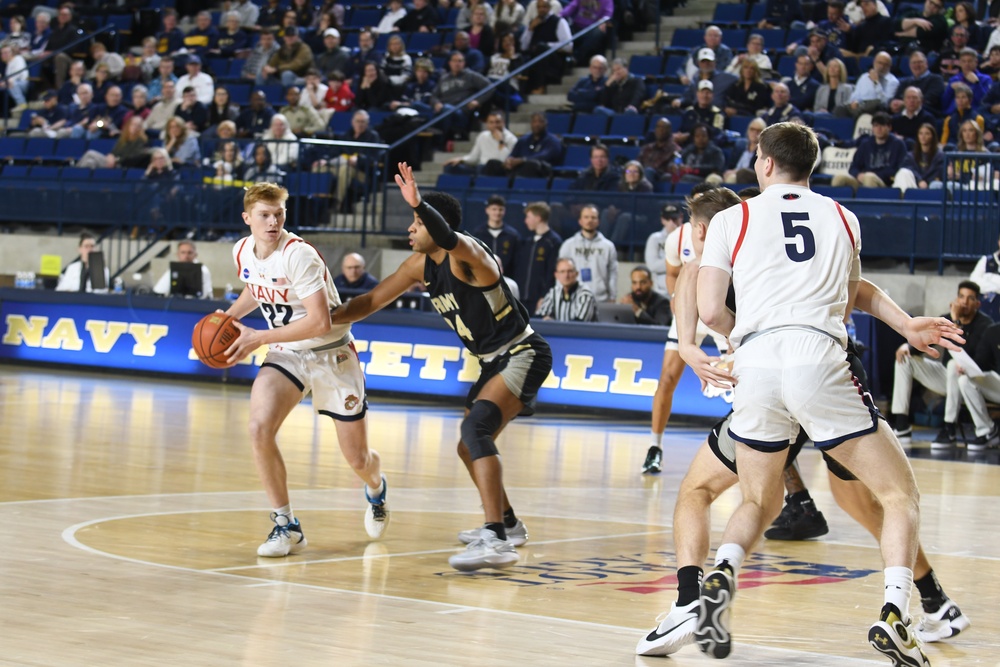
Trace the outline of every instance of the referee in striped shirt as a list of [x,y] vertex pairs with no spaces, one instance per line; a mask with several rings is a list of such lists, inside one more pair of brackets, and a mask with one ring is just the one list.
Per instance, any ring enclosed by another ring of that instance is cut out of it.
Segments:
[[578,282],[578,272],[573,259],[566,257],[558,258],[555,273],[556,284],[542,299],[535,315],[546,320],[588,322],[596,321],[597,317],[595,296],[590,290]]

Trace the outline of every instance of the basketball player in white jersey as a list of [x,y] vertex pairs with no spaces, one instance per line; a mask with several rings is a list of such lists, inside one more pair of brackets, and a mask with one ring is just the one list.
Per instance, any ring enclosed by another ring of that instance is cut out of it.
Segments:
[[287,190],[271,183],[256,183],[245,192],[243,218],[252,233],[235,244],[234,260],[245,289],[225,313],[240,319],[259,307],[268,324],[268,330],[256,330],[238,323],[241,334],[226,353],[233,365],[266,344],[270,348],[251,389],[249,431],[257,470],[273,510],[271,517],[275,524],[266,541],[258,547],[258,557],[281,557],[300,552],[307,544],[300,523],[291,509],[284,462],[275,438],[284,420],[307,393],[312,392],[314,412],[333,418],[341,450],[351,467],[366,484],[365,528],[370,538],[380,537],[389,521],[386,481],[380,470],[380,456],[367,445],[367,404],[364,378],[349,325],[331,325],[330,310],[342,303],[323,258],[311,245],[284,229]]
[[[678,354],[676,325],[671,323],[665,347],[660,376],[652,402],[651,429],[652,442],[642,468],[643,474],[655,474],[662,472],[662,438],[672,410],[672,400],[684,369],[684,363]],[[673,295],[678,274],[682,266],[695,257],[692,241],[692,222],[685,222],[667,236],[664,242],[664,253],[666,265],[666,286],[669,295]],[[712,331],[699,322],[698,341],[711,336],[721,354],[729,350],[726,338]],[[713,186],[700,184],[692,191],[691,200],[695,200],[704,192],[711,190]]]
[[[884,510],[879,542],[885,567],[885,605],[868,634],[870,644],[898,664],[919,667],[930,665],[913,636],[908,612],[918,540],[919,496],[912,470],[893,434],[863,400],[847,364],[845,316],[853,307],[860,278],[860,232],[856,217],[832,200],[809,191],[809,178],[819,150],[816,137],[808,127],[780,122],[761,133],[755,169],[763,194],[717,215],[709,228],[698,277],[698,312],[707,326],[727,335],[734,350],[734,413],[727,433],[735,440],[742,501],[730,519],[716,555],[716,568],[703,580],[696,640],[702,651],[723,658],[731,651],[728,616],[741,563],[781,507],[780,483],[786,449],[800,424],[820,448],[852,472],[870,489]],[[725,305],[731,283],[735,289],[736,316]]]

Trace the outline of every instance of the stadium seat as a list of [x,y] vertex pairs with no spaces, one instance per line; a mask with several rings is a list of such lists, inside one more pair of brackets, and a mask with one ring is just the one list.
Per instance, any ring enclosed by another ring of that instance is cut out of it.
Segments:
[[474,188],[480,190],[491,190],[505,192],[509,189],[509,179],[504,176],[476,176],[473,185]]
[[17,131],[27,133],[31,128],[31,121],[34,116],[37,115],[37,110],[27,109],[22,113],[17,127]]
[[345,19],[345,27],[364,28],[375,26],[378,24],[384,12],[381,9],[369,7],[358,7],[351,10],[349,19]]
[[816,115],[814,119],[814,129],[825,132],[838,139],[852,139],[854,132],[854,126],[855,122],[853,118],[839,118],[828,115]]
[[33,166],[30,170],[30,178],[34,181],[47,181],[58,180],[61,169],[60,167],[50,166]]
[[425,33],[417,32],[407,35],[404,40],[406,44],[407,51],[411,53],[421,53],[429,51],[441,44],[441,37],[440,33]]
[[617,114],[612,117],[610,125],[604,137],[613,139],[630,138],[632,139],[643,138],[645,131],[646,116],[638,114]]
[[574,169],[581,170],[590,167],[590,146],[584,145],[571,145],[566,148],[562,166],[565,170]]
[[248,83],[229,83],[224,86],[230,94],[230,99],[231,103],[243,107],[249,104],[250,95],[252,91],[252,85]]
[[715,8],[712,20],[712,24],[717,26],[743,23],[746,19],[747,15],[747,5],[734,3],[719,3]]
[[609,147],[609,156],[612,164],[620,164],[620,160],[625,160],[625,161],[638,159],[640,148],[634,145],[614,145]]
[[0,137],[0,160],[8,161],[15,159],[21,159],[24,154],[24,148],[25,140],[21,138]]
[[759,34],[763,37],[764,41],[765,50],[782,52],[785,47],[785,31],[782,29],[763,29],[761,30],[754,30],[755,33]]
[[745,136],[748,126],[753,119],[753,116],[733,116],[728,118],[729,124],[729,130],[737,133],[741,136]]
[[537,190],[546,190],[548,187],[548,179],[543,178],[515,177],[511,189],[512,192],[520,193]]
[[663,57],[658,55],[654,56],[633,55],[629,62],[629,72],[635,76],[657,78],[663,74]]
[[931,189],[909,188],[904,192],[903,199],[909,201],[919,201],[943,203],[945,199],[945,195],[947,191],[943,188]]
[[572,133],[565,136],[566,139],[574,138],[595,139],[606,134],[607,129],[609,122],[609,117],[603,114],[598,114],[577,114],[573,125],[573,129]]
[[676,77],[676,72],[685,66],[686,59],[686,55],[669,55],[666,60],[666,62],[662,69],[665,76],[672,77]]
[[900,189],[889,187],[859,187],[855,194],[855,199],[900,200]]
[[750,25],[755,26],[764,18],[766,10],[766,2],[757,2],[750,5],[750,9],[747,21]]
[[739,28],[737,29],[723,29],[723,43],[730,47],[734,52],[744,50],[747,41],[748,33],[746,28]]
[[52,158],[56,142],[54,139],[44,138],[30,138],[26,141],[23,153],[24,158],[31,160],[44,160]]
[[701,45],[704,43],[704,30],[698,29],[682,29],[675,30],[671,43],[668,48],[672,50],[689,50]]
[[472,179],[471,175],[447,174],[440,174],[437,179],[435,189],[442,191],[447,191],[451,192],[458,191],[463,191],[469,189]]
[[549,186],[549,190],[560,192],[569,190],[570,185],[573,183],[574,179],[570,178],[553,178]]
[[693,189],[694,184],[685,182],[678,182],[673,185],[672,191],[674,195],[682,196],[686,196],[690,195]]
[[818,185],[812,188],[816,193],[840,201],[852,199],[854,194],[852,188],[846,187],[820,186]]
[[547,112],[544,114],[548,124],[547,130],[554,134],[562,136],[570,132],[573,124],[573,114],[569,113]]

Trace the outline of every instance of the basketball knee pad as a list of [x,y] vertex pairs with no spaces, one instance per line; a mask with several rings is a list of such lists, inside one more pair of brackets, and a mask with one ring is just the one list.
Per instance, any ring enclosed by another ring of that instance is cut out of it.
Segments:
[[490,401],[484,400],[477,400],[461,424],[461,437],[467,448],[472,460],[499,455],[493,439],[493,436],[502,425],[503,420],[501,411],[497,405]]

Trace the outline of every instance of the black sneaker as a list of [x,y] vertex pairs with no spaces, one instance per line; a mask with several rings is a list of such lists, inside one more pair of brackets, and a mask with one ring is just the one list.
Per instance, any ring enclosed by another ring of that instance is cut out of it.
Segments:
[[649,448],[642,470],[642,474],[659,474],[662,470],[662,449],[659,447],[654,445]]
[[994,422],[989,434],[983,436],[979,436],[968,442],[968,449],[978,451],[990,448],[995,448],[1000,442],[1000,430]]
[[[800,505],[798,510],[793,513],[789,513],[787,520],[780,525],[777,519],[764,534],[765,538],[774,540],[787,541],[800,541],[822,536],[829,532],[828,526],[822,513],[818,510],[803,510]],[[791,506],[786,504],[786,508]]]
[[901,441],[909,441],[912,434],[912,428],[910,424],[908,416],[904,415],[898,415],[895,419],[895,424],[892,430],[894,434]]
[[938,434],[931,443],[931,449],[948,448],[954,446],[957,441],[956,428],[954,424],[948,423],[944,423]]
[[785,495],[785,503],[779,515],[772,524],[772,527],[786,527],[795,521],[802,512],[801,503],[790,501],[790,496]]

